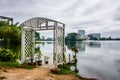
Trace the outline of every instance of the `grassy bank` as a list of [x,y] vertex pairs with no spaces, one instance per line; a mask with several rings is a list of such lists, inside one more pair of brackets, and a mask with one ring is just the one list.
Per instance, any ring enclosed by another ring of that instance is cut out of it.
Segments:
[[13,68],[19,68],[32,69],[36,67],[34,66],[33,66],[25,64],[20,64],[17,62],[0,62],[0,67],[4,67]]
[[[77,70],[72,71],[70,68],[72,67],[70,66],[77,66],[74,64],[67,64],[63,65],[59,65],[58,68],[61,70],[57,72],[55,72],[55,74],[62,75],[67,75],[71,74],[77,77],[81,80],[96,80],[98,79],[90,78],[86,78],[82,77],[76,73],[79,71]],[[53,73],[54,73],[54,72],[53,71]]]
[[[19,63],[15,62],[0,62],[1,75],[3,73],[8,73],[0,76],[0,80],[5,79],[5,78],[9,80],[9,78],[13,78],[13,80],[14,80],[15,77],[15,80],[16,80],[19,78],[15,76],[18,75],[20,75],[24,73],[22,72],[26,73],[22,76],[19,76],[20,79],[18,80],[23,80],[24,75],[26,79],[26,75],[27,76],[32,78],[32,80],[37,80],[34,78],[37,74],[38,78],[38,79],[42,77],[43,79],[47,76],[49,76],[50,79],[49,80],[51,80],[51,78],[55,79],[56,80],[95,80],[97,79],[89,78],[84,78],[79,76],[75,71],[71,71],[70,68],[71,65],[69,65],[59,66],[60,70],[57,74],[58,75],[54,74],[51,74],[49,70],[50,69],[44,68],[36,68],[34,67],[36,66],[33,66],[25,64],[20,65]],[[15,73],[17,75],[12,75],[10,74]],[[28,69],[32,69],[31,71]],[[31,68],[34,68],[36,69],[33,69]],[[22,69],[19,69],[20,68]],[[26,69],[23,69],[24,68]],[[10,73],[9,72],[10,70]],[[12,76],[9,76],[10,75]]]
[[0,67],[12,67],[19,68],[20,67],[19,63],[15,62],[0,62]]
[[71,70],[70,67],[73,65],[69,64],[70,65],[67,64],[65,65],[59,65],[58,68],[60,68],[60,72],[59,70],[58,74],[66,74],[64,75],[68,74],[72,74],[77,75],[77,73],[76,72]]

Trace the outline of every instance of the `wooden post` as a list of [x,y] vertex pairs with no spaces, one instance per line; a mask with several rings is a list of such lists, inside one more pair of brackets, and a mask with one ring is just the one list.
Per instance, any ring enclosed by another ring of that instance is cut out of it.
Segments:
[[21,29],[22,33],[21,34],[21,63],[24,63],[25,61],[25,31],[23,27]]
[[54,32],[54,48],[55,60],[55,68],[57,68],[58,62],[58,57],[57,53],[58,55],[57,50],[58,41],[57,36],[58,26],[56,20],[54,23],[55,26],[53,27],[55,27]]

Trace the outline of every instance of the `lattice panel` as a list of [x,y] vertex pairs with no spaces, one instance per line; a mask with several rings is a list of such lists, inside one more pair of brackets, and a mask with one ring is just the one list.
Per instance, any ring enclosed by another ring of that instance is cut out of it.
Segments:
[[64,47],[63,44],[64,46],[64,42],[63,39],[64,41],[63,37],[64,39],[63,34],[63,29],[58,29],[57,39],[58,37],[57,41],[58,40],[57,50],[58,56],[58,63],[62,63],[63,61],[63,51],[64,53],[63,49],[64,51]]
[[56,60],[57,58],[57,64],[60,64],[64,62],[63,55],[64,57],[63,53],[64,55],[64,32],[63,31],[65,30],[61,29],[56,29],[55,32],[56,36],[55,34],[55,44],[54,42],[55,46],[55,52],[57,56]]
[[26,59],[30,59],[32,52],[33,43],[32,42],[33,36],[32,35],[32,31],[25,30],[25,57]]

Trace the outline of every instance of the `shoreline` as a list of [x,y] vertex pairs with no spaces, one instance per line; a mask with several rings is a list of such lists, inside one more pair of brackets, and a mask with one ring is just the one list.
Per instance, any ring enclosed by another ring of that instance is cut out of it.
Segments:
[[15,68],[11,68],[7,67],[9,68],[4,67],[0,67],[0,80],[98,80],[93,78],[87,78],[79,76],[81,77],[79,77],[71,74],[67,75],[60,75],[51,73],[49,68],[38,67],[33,69],[29,69]]

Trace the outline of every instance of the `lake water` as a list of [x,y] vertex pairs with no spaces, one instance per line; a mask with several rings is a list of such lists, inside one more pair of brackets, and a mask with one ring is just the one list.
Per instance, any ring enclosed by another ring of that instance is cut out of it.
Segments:
[[78,62],[77,63],[77,67],[79,71],[79,74],[83,76],[89,77],[93,77],[98,79],[99,80],[120,80],[120,42],[118,41],[119,42],[113,41],[100,41],[96,42],[92,41],[86,41],[88,42],[84,42],[79,44],[79,42],[77,42],[79,50],[79,53],[77,55]]
[[[85,41],[81,42],[77,41],[78,42],[68,42],[64,43],[66,44],[66,50],[65,54],[67,55],[66,57],[68,60],[68,55],[70,54],[72,59],[72,55],[74,55],[74,52],[71,51],[72,46],[73,47],[77,47],[79,51],[77,54],[77,58],[78,62],[77,61],[77,66],[76,66],[79,72],[77,73],[80,75],[84,77],[97,78],[95,79],[102,80],[120,80],[120,41]],[[48,56],[50,57],[49,62],[49,64],[52,64],[53,62],[53,42],[44,42],[41,44],[36,44],[36,47],[40,47],[41,53],[42,51],[42,55],[43,65],[44,63],[44,56]],[[20,46],[16,47],[12,47],[14,52],[16,52],[20,53]],[[12,48],[10,47],[5,47],[8,48]],[[1,47],[3,47],[2,45]]]
[[[66,42],[66,55],[70,54],[72,55],[74,54],[71,50],[72,47],[77,47],[79,51],[77,54],[77,58],[78,60],[77,65],[77,69],[79,70],[78,74],[80,74],[82,76],[86,77],[90,77],[95,78],[99,80],[120,80],[120,41],[85,41],[81,42],[77,41],[79,42]],[[51,42],[46,42],[42,44],[38,44],[35,46],[40,46],[41,48],[41,50],[43,54],[43,56],[48,56],[49,54],[50,58],[50,62],[52,63],[52,58],[53,60],[52,54],[53,48],[52,50],[53,46],[53,43]]]

